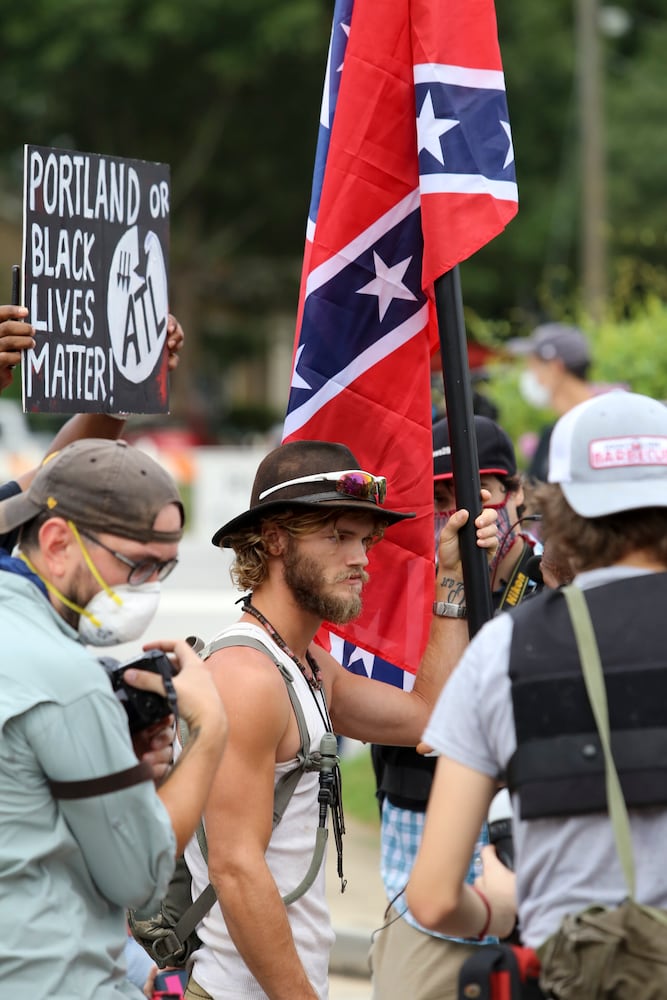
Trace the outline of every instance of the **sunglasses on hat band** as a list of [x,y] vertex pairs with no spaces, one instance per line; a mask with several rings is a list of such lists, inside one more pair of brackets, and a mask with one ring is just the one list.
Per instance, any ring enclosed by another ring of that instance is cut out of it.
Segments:
[[387,485],[385,477],[377,477],[369,473],[359,470],[348,470],[338,472],[322,473],[298,478],[281,483],[266,490],[259,494],[258,501],[262,501],[271,494],[291,486],[313,482],[333,482],[337,492],[344,496],[370,501],[381,505],[386,497],[386,491]]

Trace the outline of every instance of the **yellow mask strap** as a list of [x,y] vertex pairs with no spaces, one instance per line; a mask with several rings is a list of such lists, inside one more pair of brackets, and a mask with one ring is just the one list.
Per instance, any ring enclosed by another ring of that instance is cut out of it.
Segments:
[[74,536],[81,550],[87,566],[95,579],[107,594],[117,605],[121,606],[123,602],[121,597],[104,581],[94,564],[87,550],[75,525],[72,521],[68,520],[67,524]]
[[[64,595],[49,581],[42,576],[23,552],[18,552],[19,556],[46,587],[49,592],[53,594],[67,607],[88,619],[95,628],[100,628],[102,623],[98,618],[86,609],[79,606]],[[112,600],[119,606],[123,604],[122,598],[104,581],[94,564],[88,552],[74,523],[68,519],[67,523],[75,538],[87,565],[94,578]]]
[[56,588],[54,584],[44,578],[34,566],[25,553],[19,551],[18,555],[25,563],[31,571],[37,576],[47,589],[57,597],[59,601],[72,610],[89,619],[91,623],[97,628],[101,627],[101,622],[92,614],[69,599]]

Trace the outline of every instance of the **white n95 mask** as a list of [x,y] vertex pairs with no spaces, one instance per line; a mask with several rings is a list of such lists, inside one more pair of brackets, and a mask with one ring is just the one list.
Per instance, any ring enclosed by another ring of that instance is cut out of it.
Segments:
[[43,577],[25,554],[19,550],[18,555],[49,590],[67,607],[79,614],[78,633],[84,643],[96,646],[108,646],[139,639],[153,618],[159,605],[161,589],[159,581],[149,581],[136,585],[122,584],[112,588],[104,580],[89,555],[74,524],[68,522],[93,576],[102,589],[92,597],[84,608],[66,596],[50,581]]
[[526,369],[522,371],[519,380],[519,391],[524,400],[530,405],[536,408],[541,409],[549,408],[551,404],[551,397],[549,391],[539,380],[531,370]]
[[84,643],[96,646],[115,645],[140,638],[156,613],[159,604],[161,587],[158,580],[133,586],[125,584],[97,592],[81,612],[77,631]]

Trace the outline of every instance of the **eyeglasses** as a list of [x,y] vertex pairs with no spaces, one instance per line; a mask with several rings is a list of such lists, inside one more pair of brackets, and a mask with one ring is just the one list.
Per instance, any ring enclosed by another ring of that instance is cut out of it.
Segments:
[[359,470],[344,471],[316,474],[295,479],[281,483],[266,490],[259,494],[259,501],[278,491],[294,485],[319,482],[334,482],[336,491],[342,495],[370,501],[381,505],[386,497],[387,482],[385,477],[376,477],[369,473]]
[[112,549],[90,534],[80,530],[80,534],[103,549],[130,568],[127,582],[134,587],[144,583],[155,575],[160,582],[168,577],[178,563],[178,558],[162,561],[152,558],[147,558],[140,561],[135,561],[123,554]]

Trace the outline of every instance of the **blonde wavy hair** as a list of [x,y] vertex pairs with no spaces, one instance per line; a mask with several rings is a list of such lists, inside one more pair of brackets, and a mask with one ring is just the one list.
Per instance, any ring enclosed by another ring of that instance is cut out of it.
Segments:
[[[367,516],[364,512],[338,507],[334,510],[324,511],[320,509],[304,513],[297,513],[289,509],[262,520],[251,528],[231,535],[225,539],[226,544],[234,550],[235,558],[230,570],[232,581],[239,590],[253,590],[264,582],[268,574],[269,553],[267,548],[265,529],[270,526],[282,529],[288,532],[290,536],[296,538],[318,531],[326,525],[335,522],[342,516]],[[388,522],[377,518],[369,548],[381,540]]]

